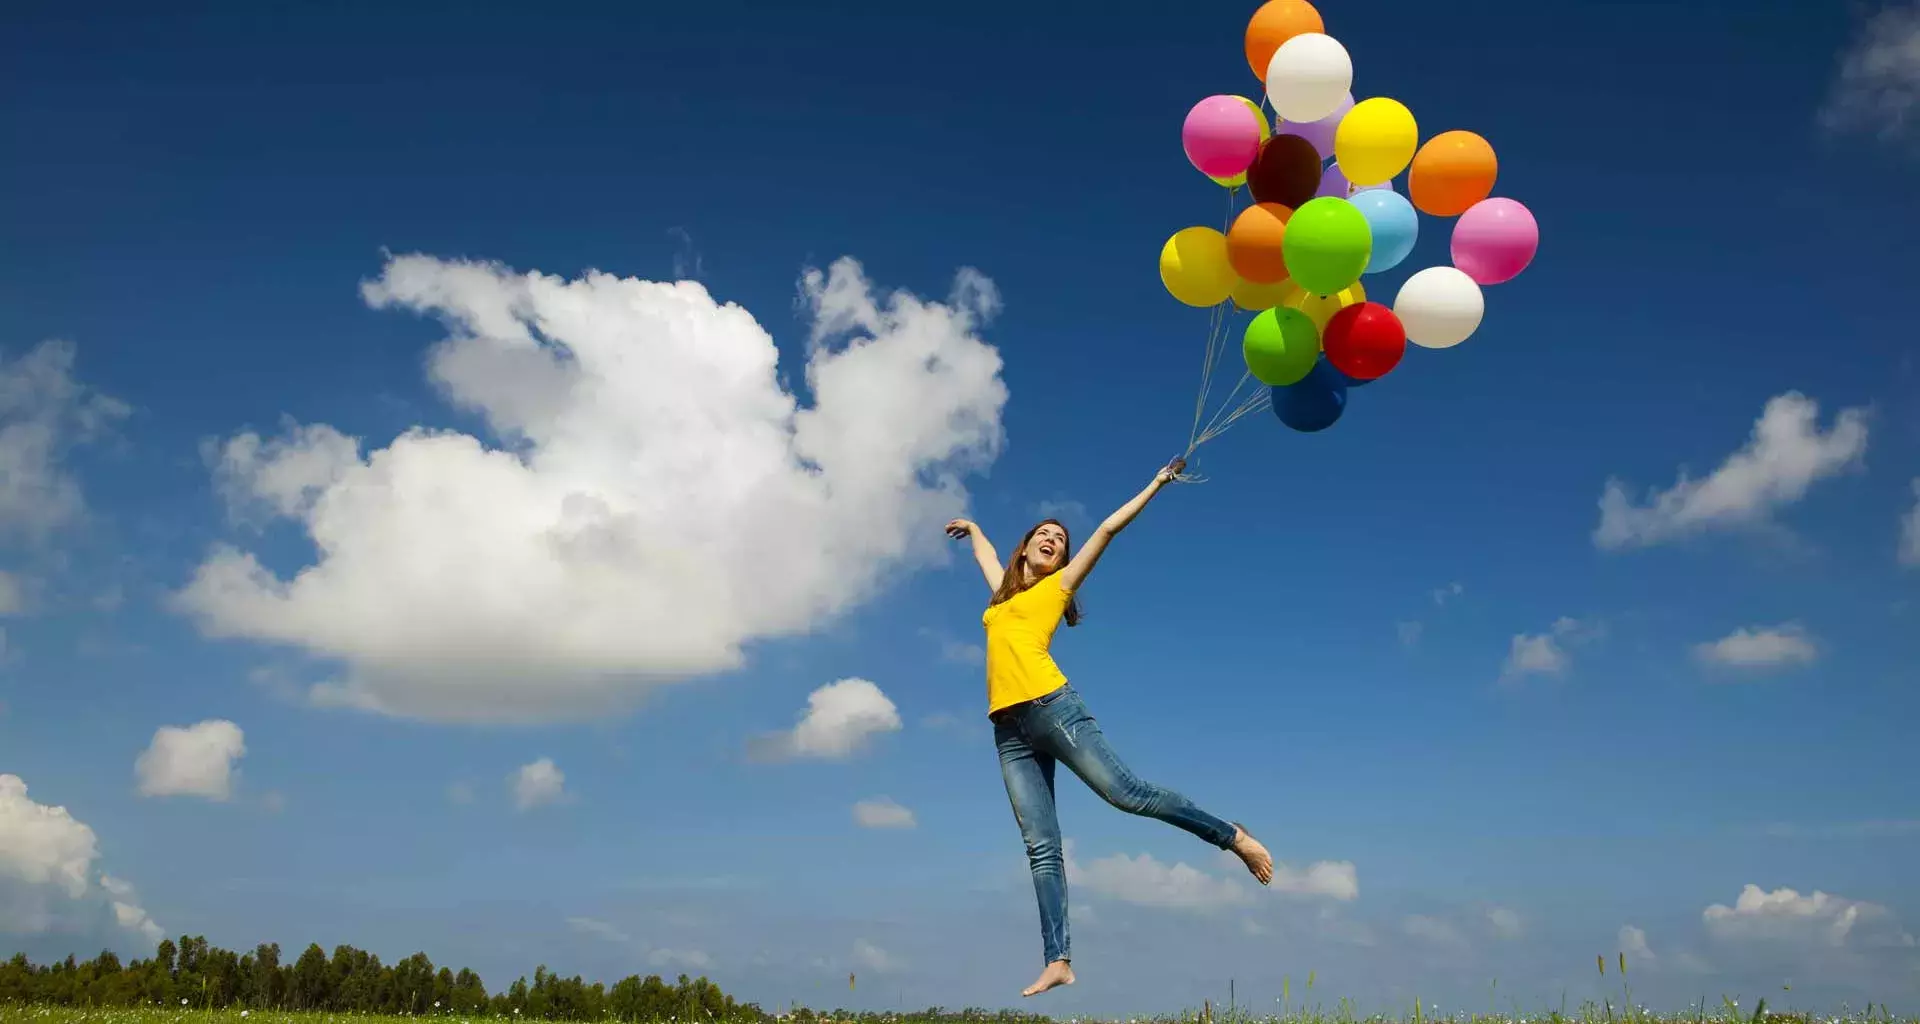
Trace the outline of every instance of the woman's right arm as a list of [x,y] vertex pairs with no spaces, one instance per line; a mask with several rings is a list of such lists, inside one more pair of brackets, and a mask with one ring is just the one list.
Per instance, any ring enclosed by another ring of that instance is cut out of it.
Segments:
[[972,552],[991,591],[998,592],[1003,580],[1004,571],[994,547],[977,525],[966,519],[954,519],[947,525],[946,532],[956,539],[963,537],[970,538]]

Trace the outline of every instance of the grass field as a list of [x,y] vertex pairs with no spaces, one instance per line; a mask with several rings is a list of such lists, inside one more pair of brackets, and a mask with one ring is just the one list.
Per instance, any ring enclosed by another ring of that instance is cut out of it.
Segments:
[[[1256,1017],[1201,1009],[1178,1017],[1146,1016],[1118,1019],[1129,1024],[1387,1024],[1398,1021],[1408,1024],[1759,1024],[1794,1021],[1804,1024],[1920,1024],[1920,1017],[1896,1016],[1877,1006],[1838,1015],[1774,1012],[1761,1006],[1745,1013],[1730,1004],[1704,1012],[1664,1015],[1628,1012],[1599,1003],[1566,1013],[1547,1012],[1529,1016],[1488,1015],[1391,1018],[1380,1016],[1361,1018],[1337,1011],[1309,1011],[1280,1016]],[[0,1024],[419,1024],[420,1018],[329,1012],[206,1010],[158,1008],[86,1008],[0,1004]],[[819,1024],[840,1021],[856,1024],[945,1024],[966,1020],[991,1021],[993,1016],[952,1014],[935,1018],[912,1014],[849,1013],[838,1018],[823,1012],[813,1019]],[[493,1018],[443,1015],[447,1024],[483,1024]],[[1059,1018],[1061,1024],[1091,1024],[1083,1019]]]

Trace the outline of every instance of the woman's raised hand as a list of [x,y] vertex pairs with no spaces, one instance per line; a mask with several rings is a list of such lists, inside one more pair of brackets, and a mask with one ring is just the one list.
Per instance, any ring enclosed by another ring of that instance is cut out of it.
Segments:
[[945,528],[947,535],[955,539],[965,538],[972,534],[976,528],[976,524],[969,520],[961,518],[957,518],[950,521]]
[[1186,469],[1186,462],[1183,456],[1173,460],[1159,471],[1155,478],[1155,483],[1164,484],[1174,481]]

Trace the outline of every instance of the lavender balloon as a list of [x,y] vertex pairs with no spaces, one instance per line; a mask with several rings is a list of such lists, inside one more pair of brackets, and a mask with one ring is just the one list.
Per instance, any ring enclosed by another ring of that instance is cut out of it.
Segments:
[[1336,162],[1328,165],[1323,171],[1319,188],[1315,193],[1316,197],[1331,197],[1345,199],[1349,197],[1352,191],[1350,183]]
[[1276,134],[1287,134],[1299,136],[1309,142],[1324,159],[1332,156],[1335,135],[1338,125],[1356,103],[1349,91],[1334,112],[1319,120],[1310,122],[1282,122]]

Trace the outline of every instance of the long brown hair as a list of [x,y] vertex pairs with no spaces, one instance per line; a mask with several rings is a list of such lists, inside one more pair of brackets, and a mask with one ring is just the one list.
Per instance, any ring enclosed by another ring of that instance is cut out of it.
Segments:
[[[1027,531],[1016,548],[1004,571],[1002,581],[992,598],[989,607],[999,604],[1017,595],[1030,587],[1027,577],[1025,555],[1028,544],[1041,527],[1051,525],[1058,527],[1065,539],[1062,561],[1063,568],[1068,554],[1071,550],[1071,538],[1067,526],[1056,519],[1049,518],[1037,523]],[[1082,616],[1077,599],[1070,597],[1063,617],[1069,627],[1077,626]]]

